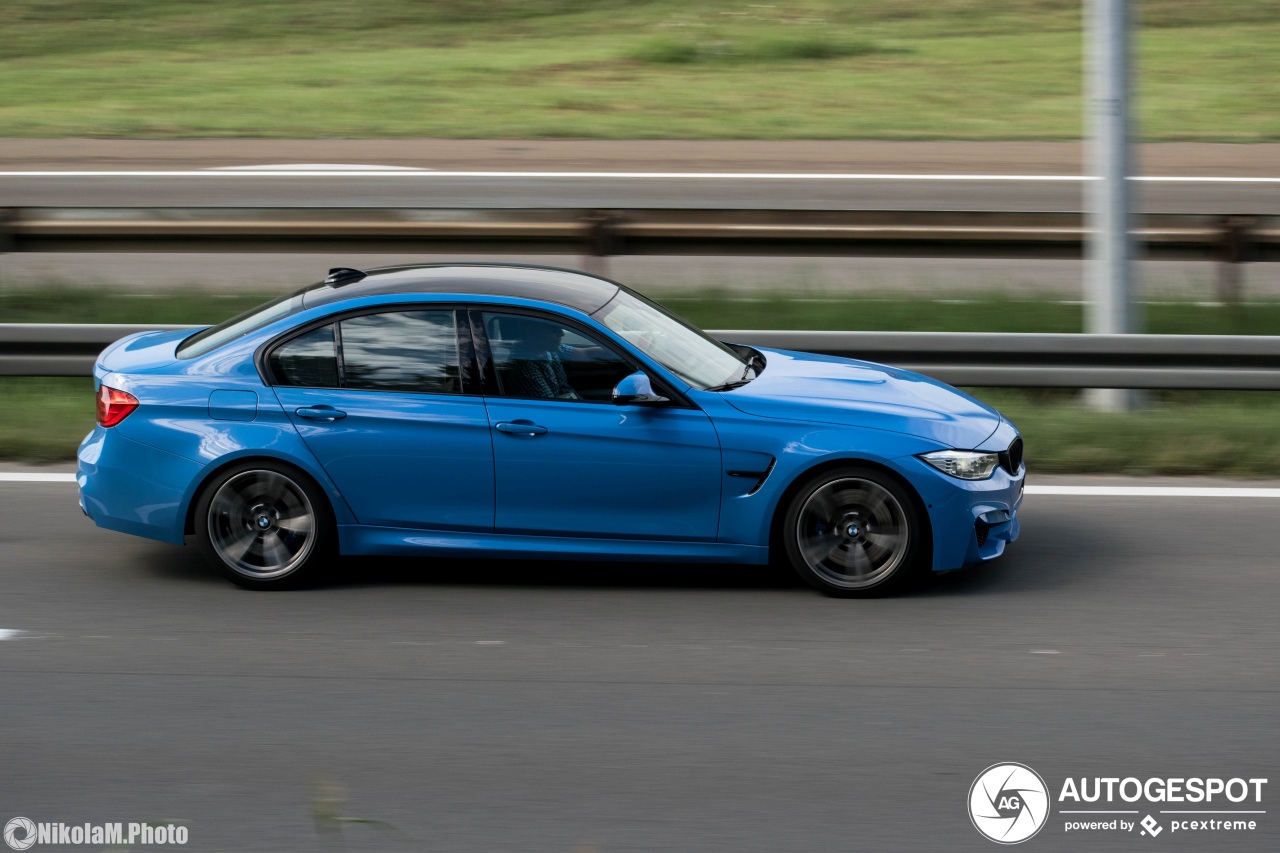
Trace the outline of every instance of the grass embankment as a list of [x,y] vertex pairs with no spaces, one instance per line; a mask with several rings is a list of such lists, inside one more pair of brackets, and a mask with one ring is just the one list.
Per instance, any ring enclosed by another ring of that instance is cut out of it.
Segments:
[[[1081,4],[1078,0],[861,0],[785,0],[770,4],[731,4],[706,0],[458,0],[446,2],[315,0],[226,0],[196,4],[179,0],[10,0],[0,10],[0,125],[8,136],[183,137],[362,137],[892,139],[1060,139],[1080,136]],[[1139,129],[1150,140],[1258,141],[1280,139],[1280,8],[1274,0],[1148,0],[1138,7],[1137,65]]]
[[[1136,413],[1100,414],[1085,410],[1074,392],[1053,390],[977,389],[974,393],[996,406],[1017,424],[1027,439],[1028,464],[1037,472],[1090,472],[1144,474],[1196,474],[1280,477],[1280,395],[1258,392],[1158,392],[1151,395],[1149,407]],[[960,303],[899,299],[797,300],[781,297],[737,301],[717,294],[663,300],[699,325],[712,328],[774,328],[1072,332],[1080,329],[1080,307],[1055,302],[978,299]],[[5,402],[0,420],[0,458],[46,461],[68,459],[93,422],[92,384],[86,379],[0,378],[0,392]],[[224,318],[260,301],[260,297],[187,294],[163,298],[157,296],[109,297],[94,291],[48,289],[37,293],[0,293],[0,316],[9,322],[195,323]],[[1234,310],[1186,303],[1148,305],[1149,328],[1166,333],[1280,334],[1280,303],[1248,305]]]

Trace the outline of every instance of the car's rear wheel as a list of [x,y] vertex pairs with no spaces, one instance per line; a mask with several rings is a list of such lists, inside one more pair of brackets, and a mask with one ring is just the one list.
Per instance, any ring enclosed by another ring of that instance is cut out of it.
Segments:
[[917,577],[926,537],[919,511],[906,488],[895,479],[873,467],[849,466],[821,472],[805,480],[795,491],[785,513],[780,530],[788,563],[807,583],[828,594],[847,597],[877,595],[900,590]]
[[207,561],[234,583],[249,589],[292,588],[316,581],[336,551],[336,532],[325,495],[309,478],[292,467],[269,461],[255,461],[231,467],[206,486],[195,511],[195,527],[200,549]]

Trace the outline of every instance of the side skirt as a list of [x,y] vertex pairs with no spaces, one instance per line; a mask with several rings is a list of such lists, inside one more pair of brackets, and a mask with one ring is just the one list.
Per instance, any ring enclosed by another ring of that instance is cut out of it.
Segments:
[[630,561],[656,561],[764,564],[768,562],[768,547],[727,543],[555,537],[377,527],[358,525],[338,525],[340,552],[345,555],[419,556],[429,554],[453,557],[495,557],[540,559],[555,558],[575,560],[608,559]]

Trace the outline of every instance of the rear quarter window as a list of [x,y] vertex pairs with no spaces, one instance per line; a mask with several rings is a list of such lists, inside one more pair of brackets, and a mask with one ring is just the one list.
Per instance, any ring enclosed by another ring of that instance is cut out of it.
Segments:
[[269,358],[269,367],[276,384],[283,386],[337,388],[339,383],[333,324],[329,324],[302,334],[275,348]]

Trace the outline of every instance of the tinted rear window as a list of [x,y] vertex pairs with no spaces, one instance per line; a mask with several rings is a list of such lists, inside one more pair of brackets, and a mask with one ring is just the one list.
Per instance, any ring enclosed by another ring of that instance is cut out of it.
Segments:
[[341,341],[344,371],[344,387],[355,389],[455,394],[462,393],[454,315],[452,310],[400,311],[357,316],[341,321]]

